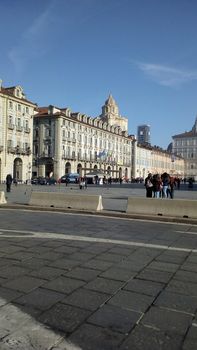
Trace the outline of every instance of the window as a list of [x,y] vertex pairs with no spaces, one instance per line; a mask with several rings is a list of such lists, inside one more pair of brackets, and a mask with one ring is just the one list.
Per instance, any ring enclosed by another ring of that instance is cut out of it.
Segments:
[[29,113],[29,109],[30,108],[26,107],[26,113]]
[[9,101],[9,108],[12,109],[13,108],[13,104],[12,101]]
[[21,111],[21,106],[22,105],[18,104],[18,111]]

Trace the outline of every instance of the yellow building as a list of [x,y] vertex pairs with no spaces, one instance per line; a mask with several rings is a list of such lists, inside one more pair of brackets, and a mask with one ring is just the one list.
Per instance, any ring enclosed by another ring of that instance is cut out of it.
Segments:
[[142,177],[144,180],[149,173],[156,174],[161,174],[165,172],[169,173],[172,176],[183,178],[185,173],[185,160],[180,156],[175,156],[171,153],[166,151],[159,147],[148,145],[142,145],[138,143],[137,145],[135,161],[136,162],[135,169],[136,167],[135,177]]

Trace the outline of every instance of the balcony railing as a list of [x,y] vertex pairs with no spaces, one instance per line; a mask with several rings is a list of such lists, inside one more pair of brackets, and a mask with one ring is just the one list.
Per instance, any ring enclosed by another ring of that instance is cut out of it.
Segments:
[[29,127],[25,127],[24,130],[26,133],[30,133],[30,128]]
[[9,129],[13,130],[14,128],[14,124],[12,123],[8,123],[8,129]]
[[22,148],[19,146],[14,147],[12,146],[8,146],[7,149],[8,153],[10,153],[20,155],[30,155],[32,153],[30,147],[26,148],[27,149]]
[[23,128],[22,126],[16,126],[16,130],[20,132],[22,132]]

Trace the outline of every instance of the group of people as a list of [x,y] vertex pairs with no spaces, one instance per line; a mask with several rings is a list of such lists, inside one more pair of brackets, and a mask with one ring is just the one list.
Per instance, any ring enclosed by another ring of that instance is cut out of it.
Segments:
[[174,189],[176,185],[176,181],[174,177],[171,176],[166,172],[161,175],[157,174],[151,175],[153,174],[149,173],[145,180],[146,196],[146,197],[150,198],[154,197],[155,198],[168,198],[168,197],[172,199],[174,198]]

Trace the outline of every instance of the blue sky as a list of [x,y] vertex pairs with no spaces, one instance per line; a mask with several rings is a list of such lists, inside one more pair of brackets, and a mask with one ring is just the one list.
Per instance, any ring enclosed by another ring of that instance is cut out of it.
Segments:
[[24,88],[27,98],[41,106],[52,104],[61,107],[70,107],[73,112],[81,112],[94,117],[98,116],[101,112],[101,108],[110,92],[118,104],[121,115],[129,118],[129,134],[136,134],[138,124],[151,124],[151,143],[166,148],[171,141],[171,136],[192,129],[197,112],[197,0],[191,0],[14,0],[0,0],[0,11],[1,15],[0,28],[1,32],[0,75],[4,86],[20,85]]

